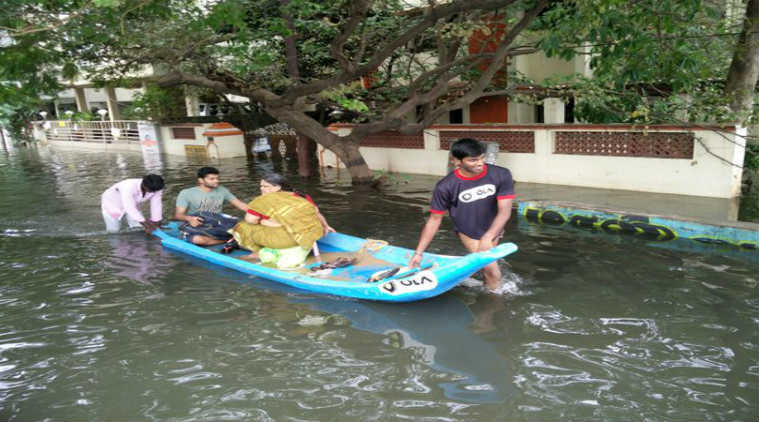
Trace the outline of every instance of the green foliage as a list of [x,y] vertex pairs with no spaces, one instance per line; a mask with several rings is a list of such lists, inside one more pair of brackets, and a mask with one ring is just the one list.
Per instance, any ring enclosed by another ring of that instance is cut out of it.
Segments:
[[745,169],[756,172],[759,168],[759,143],[748,143],[746,147],[745,153],[744,164]]
[[88,111],[84,111],[82,112],[76,112],[72,115],[70,120],[77,121],[96,121],[101,120],[100,116]]
[[411,181],[411,177],[409,174],[392,172],[384,170],[375,170],[373,180],[374,178],[374,185],[392,185],[407,184]]
[[321,97],[335,103],[347,110],[358,112],[364,112],[368,111],[367,105],[359,99],[354,98],[359,95],[363,89],[360,84],[356,83],[349,85],[342,85],[331,90],[322,92]]
[[[300,99],[329,108],[340,108],[360,122],[378,121],[413,95],[421,95],[435,86],[442,71],[421,82],[415,78],[438,67],[439,53],[449,46],[461,62],[447,70],[462,88],[441,100],[433,97],[425,104],[433,108],[453,100],[481,75],[480,69],[467,60],[469,41],[473,33],[491,34],[490,26],[482,20],[491,14],[472,9],[440,20],[407,43],[400,45],[370,73],[371,86],[365,90],[357,80],[336,80],[341,71],[338,59],[331,54],[334,41],[349,21],[355,2],[344,0],[216,0],[208,3],[191,0],[97,0],[90,2],[67,0],[7,0],[0,12],[0,38],[7,40],[0,44],[0,114],[6,122],[37,110],[44,95],[52,95],[74,78],[127,85],[148,64],[158,73],[182,72],[235,89],[235,93],[265,91],[275,96],[315,81],[328,81],[321,90]],[[575,115],[580,120],[597,123],[726,122],[746,118],[730,113],[722,87],[737,35],[735,23],[725,19],[724,3],[701,0],[556,0],[530,27],[531,32],[517,40],[524,47],[537,47],[550,57],[569,59],[588,56],[593,78],[574,75],[540,81],[550,94],[576,99]],[[410,13],[407,0],[376,0],[345,42],[341,51],[352,67],[366,64],[370,57],[426,18],[424,13]],[[122,113],[128,118],[174,118],[185,113],[181,90],[150,88]],[[513,28],[519,16],[536,2],[522,1],[497,11],[509,28]],[[286,39],[294,35],[298,64],[298,80],[287,71]],[[535,83],[515,72],[509,72],[508,88]],[[511,100],[538,102],[547,93],[516,93]]]
[[569,59],[578,55],[589,56],[593,77],[589,79],[578,78],[568,84],[579,96],[575,114],[584,121],[601,123],[620,122],[668,123],[675,122],[732,122],[747,119],[729,112],[730,98],[724,94],[723,86],[740,26],[726,18],[726,2],[647,0],[632,2],[617,0],[575,0],[554,3],[537,23],[535,29],[542,31],[539,45],[546,55]]
[[132,120],[145,120],[149,118],[161,121],[179,118],[187,115],[184,100],[184,91],[181,87],[169,88],[163,88],[153,85],[149,85],[144,92],[136,95],[131,105],[123,110],[122,114],[125,119]]

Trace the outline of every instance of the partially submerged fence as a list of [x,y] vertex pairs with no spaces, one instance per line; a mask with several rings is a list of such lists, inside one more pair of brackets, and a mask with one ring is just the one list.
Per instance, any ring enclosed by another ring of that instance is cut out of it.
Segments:
[[129,143],[138,144],[140,140],[137,121],[82,121],[60,120],[51,120],[53,121],[34,122],[38,129],[43,132],[47,141],[55,141],[86,142],[101,143]]

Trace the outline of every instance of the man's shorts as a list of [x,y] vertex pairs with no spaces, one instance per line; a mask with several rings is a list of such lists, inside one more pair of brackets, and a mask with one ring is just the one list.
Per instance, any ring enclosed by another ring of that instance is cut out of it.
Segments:
[[192,242],[192,238],[197,235],[206,236],[214,239],[226,241],[232,239],[232,235],[228,231],[238,223],[238,219],[222,213],[201,212],[192,215],[203,218],[203,224],[194,228],[188,223],[184,223],[179,227],[181,238],[188,241]]

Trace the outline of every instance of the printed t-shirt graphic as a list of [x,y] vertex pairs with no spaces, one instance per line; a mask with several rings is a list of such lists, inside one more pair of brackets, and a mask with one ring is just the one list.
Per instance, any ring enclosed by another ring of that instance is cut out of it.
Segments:
[[176,201],[176,206],[186,208],[186,214],[190,215],[194,215],[200,212],[204,212],[221,213],[224,200],[230,201],[236,198],[229,190],[222,186],[218,186],[209,192],[205,192],[199,187],[195,187],[182,190],[179,194]]
[[452,172],[438,182],[433,192],[430,212],[440,214],[448,210],[456,231],[464,234],[473,239],[480,239],[490,227],[498,211],[497,201],[503,199],[510,199],[515,197],[513,180],[510,171],[505,168],[493,165],[485,165],[481,173],[472,177],[464,177],[458,169]]

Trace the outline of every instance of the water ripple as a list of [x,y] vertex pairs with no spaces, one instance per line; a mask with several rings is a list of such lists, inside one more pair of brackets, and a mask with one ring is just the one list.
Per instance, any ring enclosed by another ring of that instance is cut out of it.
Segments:
[[[759,327],[756,266],[724,257],[666,250],[627,237],[599,236],[510,222],[507,234],[521,249],[503,265],[505,289],[499,297],[466,286],[434,300],[410,304],[380,304],[314,295],[214,267],[166,250],[142,233],[104,234],[99,207],[99,194],[115,181],[145,173],[141,154],[64,152],[40,148],[0,157],[0,292],[0,420],[254,420],[471,421],[510,420],[755,420],[759,379]],[[296,177],[294,162],[227,159],[212,163],[222,169],[222,181],[243,201],[255,196],[261,173],[274,170],[288,174],[299,188],[313,196],[333,226],[350,234],[380,238],[413,248],[425,218],[424,208],[437,177],[416,176],[372,190],[353,186],[331,169],[311,179]],[[209,163],[164,156],[165,210],[172,210],[178,190],[194,184],[196,169]],[[429,250],[447,254],[465,253],[451,227],[445,223]]]

